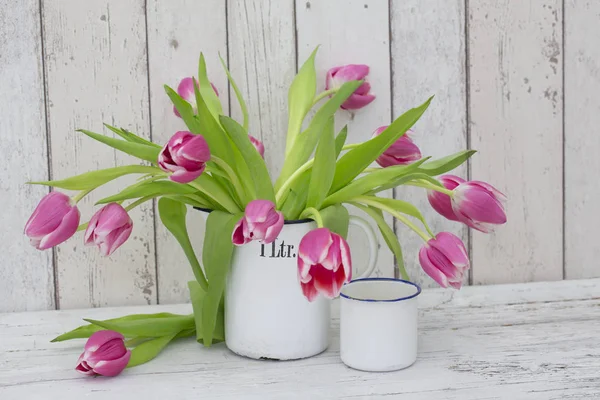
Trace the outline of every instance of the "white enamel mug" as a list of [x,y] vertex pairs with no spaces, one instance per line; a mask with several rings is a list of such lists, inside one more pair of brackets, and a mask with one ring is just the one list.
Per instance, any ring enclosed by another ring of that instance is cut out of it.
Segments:
[[408,281],[390,278],[365,278],[351,281],[343,287],[340,296],[340,351],[342,361],[349,367],[360,370],[378,372],[399,370],[412,365],[417,359],[417,322],[418,318],[417,297],[421,291],[420,286]]
[[[330,320],[330,300],[320,296],[313,302],[309,302],[303,295],[298,278],[297,253],[301,239],[310,231],[317,228],[316,223],[310,220],[286,221],[283,228],[275,241],[270,244],[262,244],[256,241],[235,248],[230,272],[227,279],[225,294],[225,345],[233,352],[247,357],[286,360],[305,358],[321,353],[328,347]],[[370,252],[369,261],[364,271],[354,271],[362,277],[368,277],[376,267],[378,243],[375,234],[370,225],[359,217],[351,216],[350,223],[363,229],[367,237],[368,245],[360,250]]]

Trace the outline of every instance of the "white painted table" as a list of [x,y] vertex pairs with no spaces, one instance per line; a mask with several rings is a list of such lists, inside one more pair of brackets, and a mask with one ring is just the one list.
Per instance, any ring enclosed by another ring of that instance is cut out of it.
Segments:
[[334,317],[330,349],[324,353],[309,359],[291,362],[253,361],[233,355],[222,344],[206,349],[187,338],[174,344],[150,363],[128,370],[116,378],[89,378],[80,375],[73,370],[84,341],[80,340],[51,344],[49,339],[79,325],[83,316],[101,319],[132,313],[168,311],[182,313],[192,312],[190,305],[156,306],[0,314],[0,400],[45,399],[265,399],[362,399],[383,397],[397,399],[512,399],[600,399],[600,279],[465,288],[459,291],[426,290],[420,297],[420,347],[418,362],[406,370],[390,373],[365,373],[346,368],[339,360],[338,320]]

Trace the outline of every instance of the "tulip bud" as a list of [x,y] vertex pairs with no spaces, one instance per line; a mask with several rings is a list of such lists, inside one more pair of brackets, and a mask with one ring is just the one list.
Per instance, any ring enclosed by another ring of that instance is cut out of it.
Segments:
[[161,151],[158,158],[158,164],[161,169],[167,172],[173,172],[168,178],[174,182],[183,183],[188,183],[199,177],[205,169],[205,163],[210,160],[210,151],[207,143],[202,135],[195,135],[187,131],[177,131],[171,138]]
[[[187,77],[182,79],[178,87],[177,92],[181,97],[191,105],[195,114],[197,111],[197,107],[194,86],[195,79],[191,77]],[[181,117],[181,116],[177,109],[173,106],[173,111],[177,117]],[[217,96],[219,96],[218,91],[215,86],[211,83],[213,89]],[[196,84],[199,85],[199,84],[196,80]]]
[[[433,190],[428,190],[428,194],[427,196],[430,204],[439,214],[452,221],[460,221],[452,209],[452,201],[449,195]],[[453,190],[460,184],[465,182],[465,180],[459,177],[452,175],[444,175],[438,178],[439,180],[446,189]]]
[[102,256],[109,256],[129,238],[133,228],[133,222],[125,209],[120,205],[116,203],[110,203],[94,214],[89,223],[84,236],[84,241],[85,245],[97,245]]
[[122,372],[126,367],[131,356],[131,351],[126,348],[123,335],[117,332],[109,330],[102,330],[94,333],[90,336],[84,347],[84,351],[79,358],[76,370],[85,375],[92,375],[115,376]]
[[[336,67],[329,70],[326,77],[326,90],[335,89],[339,89],[344,83],[355,80],[365,80],[369,72],[369,67],[366,65],[357,65],[352,64],[344,66]],[[371,87],[369,83],[365,81],[362,85],[358,87],[355,91],[341,106],[342,109],[350,110],[354,110],[362,108],[369,104],[375,99],[374,95],[369,93]]]
[[504,224],[507,220],[505,208],[506,196],[492,186],[484,182],[478,181],[461,182],[454,190],[452,201],[452,209],[459,220],[469,226],[484,233],[488,233],[492,231],[495,225]]
[[265,150],[263,143],[259,140],[251,135],[249,135],[250,142],[252,143],[263,159]]
[[37,250],[44,250],[55,246],[65,241],[75,234],[79,225],[80,217],[80,213],[77,207],[67,195],[59,192],[51,192],[42,199],[25,225],[25,234],[30,238],[30,242]]
[[344,283],[349,282],[352,276],[352,267],[350,251],[347,242],[339,235],[330,231],[326,228],[318,228],[307,233],[300,242],[297,260],[299,280],[303,294],[311,302],[315,300],[320,292],[327,298],[332,299],[338,296]]
[[[378,157],[376,161],[383,168],[396,165],[405,165],[418,160],[422,158],[420,150],[416,144],[415,144],[410,136],[414,133],[409,129],[404,135],[399,138]],[[375,137],[381,134],[388,126],[383,126],[376,129],[371,137]]]
[[284,218],[282,213],[276,210],[274,203],[268,200],[254,200],[247,204],[243,217],[235,226],[232,235],[232,243],[238,246],[248,243],[251,241],[256,240],[266,244],[273,242],[278,236],[282,229],[284,224]]
[[419,253],[419,261],[424,271],[441,286],[445,288],[449,286],[458,289],[461,287],[464,275],[469,268],[469,261],[465,247],[461,240],[453,234],[448,232],[442,232],[437,234],[435,238],[430,239],[421,249]]

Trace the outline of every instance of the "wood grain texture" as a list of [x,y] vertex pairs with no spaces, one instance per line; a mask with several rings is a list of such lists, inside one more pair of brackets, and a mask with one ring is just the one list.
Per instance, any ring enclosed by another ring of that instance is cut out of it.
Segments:
[[470,121],[471,147],[480,151],[472,160],[472,178],[489,182],[508,196],[508,224],[498,229],[496,234],[487,235],[475,231],[472,236],[473,282],[477,284],[486,283],[517,282],[563,279],[563,248],[562,131],[562,12],[560,0],[498,1],[487,0],[469,2]]
[[598,206],[600,202],[600,191],[595,178],[596,172],[600,170],[600,158],[597,153],[600,148],[600,136],[596,133],[600,122],[600,48],[587,38],[600,36],[600,3],[593,1],[582,1],[566,0],[565,5],[564,25],[565,33],[564,78],[565,104],[565,130],[564,134],[565,180],[565,278],[570,279],[600,277],[600,267],[597,262],[600,257],[600,247],[592,244],[591,236],[600,224],[600,212]]
[[[439,0],[427,3],[417,0],[391,2],[391,45],[394,118],[407,110],[421,104],[430,96],[435,95],[431,106],[413,128],[413,138],[420,148],[423,155],[438,158],[466,149],[466,128],[465,11],[463,2]],[[395,197],[411,202],[420,209],[434,232],[449,231],[462,238],[468,247],[467,229],[463,225],[445,219],[432,209],[427,200],[426,189],[404,186],[396,189]],[[404,225],[396,221],[396,228],[403,247],[406,267],[412,279],[424,287],[434,287],[439,286],[423,272],[418,260],[418,251],[423,245],[423,240]],[[456,175],[467,178],[466,164],[451,172]],[[465,285],[469,276],[465,275]]]
[[[80,127],[102,133],[102,122],[126,128],[145,137],[149,137],[149,118],[144,0],[128,1],[110,0],[90,3],[70,0],[66,1],[45,1],[43,6],[49,112],[49,129],[51,136],[52,168],[53,177],[58,179],[84,172],[119,165],[138,163],[136,159],[117,152],[75,131]],[[150,203],[146,203],[130,213],[134,223],[134,230],[129,240],[110,257],[102,258],[95,247],[83,247],[81,234],[57,248],[58,290],[60,308],[67,308],[129,304],[152,304],[156,302],[156,278],[155,273],[153,220]],[[97,208],[92,206],[94,201],[117,191],[134,180],[125,180],[114,182],[97,190],[79,204],[82,212],[82,222],[88,220]]]
[[334,302],[330,348],[325,353],[308,359],[291,362],[256,361],[236,356],[220,345],[205,350],[192,339],[177,341],[151,362],[126,371],[117,379],[91,379],[77,374],[73,368],[84,341],[49,343],[49,339],[69,328],[80,325],[82,316],[101,319],[132,313],[161,312],[190,313],[191,305],[179,305],[0,314],[0,350],[4,356],[0,361],[0,397],[5,398],[42,397],[46,399],[105,398],[121,399],[130,398],[132,393],[145,398],[168,398],[175,389],[180,397],[193,397],[200,393],[210,393],[210,398],[229,399],[279,399],[283,398],[314,399],[364,399],[384,397],[415,400],[452,399],[458,400],[503,399],[545,400],[574,399],[588,400],[600,397],[600,383],[597,372],[600,367],[600,352],[595,344],[600,323],[597,312],[600,305],[600,280],[505,285],[490,287],[466,287],[460,292],[436,289],[425,290],[420,297],[419,355],[416,364],[405,370],[383,374],[362,372],[345,367],[339,360],[338,301]]
[[[265,160],[273,181],[278,176],[284,161],[287,126],[287,102],[288,90],[296,71],[296,56],[294,22],[294,0],[258,0],[242,1],[228,0],[228,46],[230,70],[242,92],[248,108],[249,116],[249,133],[262,141],[265,147]],[[232,89],[231,94],[231,116],[242,123],[243,117]]]
[[[147,4],[149,78],[152,138],[155,143],[165,143],[177,131],[187,129],[182,120],[173,114],[173,107],[162,86],[167,84],[176,90],[181,79],[190,76],[197,76],[199,55],[202,51],[205,57],[210,78],[218,89],[224,109],[228,109],[228,100],[227,79],[219,61],[218,54],[226,57],[226,35],[225,4],[222,0],[198,1],[185,0],[167,1],[149,0]],[[187,281],[194,279],[190,266],[178,243],[166,229],[156,214],[156,236],[158,299],[160,303],[177,303],[189,300]],[[204,219],[200,212],[189,208],[187,221],[189,234],[197,256],[200,260],[204,233]]]
[[[334,1],[296,1],[298,65],[302,65],[316,47],[320,45],[316,60],[317,76],[317,92],[324,90],[326,73],[332,67],[350,64],[367,64],[370,68],[368,79],[372,87],[372,91],[377,97],[375,101],[366,107],[352,113],[342,110],[338,114],[336,121],[338,129],[349,123],[347,143],[363,142],[371,138],[372,133],[377,127],[390,124],[391,108],[389,29],[389,11],[387,2],[381,1],[336,0]],[[353,264],[359,268],[367,264],[368,257],[363,234],[351,229],[349,233],[349,245],[352,252]],[[383,276],[393,276],[395,268],[394,257],[377,231],[380,245],[379,258],[374,275]],[[348,209],[355,215],[365,215],[352,207]],[[393,196],[391,190],[381,194],[387,197]],[[393,224],[393,219],[385,217],[389,224]]]
[[52,251],[39,252],[29,245],[27,238],[22,233],[24,225],[40,199],[49,192],[46,187],[25,185],[26,181],[44,180],[48,178],[47,148],[41,37],[39,4],[37,0],[30,0],[17,3],[10,0],[1,0],[0,5],[0,99],[0,156],[5,166],[0,183],[0,203],[2,207],[2,227],[0,231],[0,241],[3,255],[0,264],[0,312],[49,309],[54,308],[54,278]]

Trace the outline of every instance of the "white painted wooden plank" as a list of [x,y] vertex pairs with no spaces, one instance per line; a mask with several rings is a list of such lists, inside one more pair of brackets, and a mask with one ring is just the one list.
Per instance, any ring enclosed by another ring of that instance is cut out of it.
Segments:
[[[82,316],[100,319],[130,313],[166,311],[184,313],[190,312],[190,305],[135,307],[5,314],[0,314],[0,349],[5,356],[0,361],[0,395],[4,398],[37,397],[49,398],[127,398],[133,391],[138,397],[159,398],[171,395],[175,389],[181,398],[209,392],[211,398],[232,399],[309,398],[313,399],[390,397],[402,399],[565,399],[592,399],[600,395],[597,372],[600,367],[600,353],[595,345],[599,328],[600,280],[592,280],[464,288],[460,293],[465,299],[463,305],[453,301],[433,307],[443,290],[425,290],[420,297],[420,345],[418,362],[406,370],[383,374],[359,372],[346,367],[339,361],[338,312],[335,306],[330,350],[310,359],[286,363],[250,360],[233,355],[221,345],[206,350],[190,339],[173,344],[154,361],[124,372],[120,377],[112,379],[91,379],[77,375],[73,368],[84,341],[50,344],[48,340],[68,327],[76,326]],[[488,288],[484,304],[481,299],[469,300],[470,296],[483,294]],[[549,303],[546,297],[554,292],[562,296]]]
[[52,251],[40,252],[29,246],[27,238],[22,234],[24,225],[39,201],[48,191],[46,187],[25,185],[26,181],[44,180],[48,178],[46,128],[39,1],[30,0],[17,3],[10,0],[1,0],[0,5],[0,99],[0,156],[5,166],[0,183],[0,203],[2,207],[2,228],[0,232],[0,241],[3,255],[0,264],[0,312],[48,309],[54,308],[54,275],[52,259]]
[[[377,97],[373,103],[353,114],[342,110],[337,121],[338,128],[349,122],[347,143],[363,142],[371,138],[372,133],[377,127],[390,124],[391,106],[389,36],[389,11],[387,2],[369,0],[336,0],[334,1],[296,1],[298,61],[299,66],[306,60],[317,45],[321,45],[317,55],[316,64],[318,76],[318,92],[324,90],[326,71],[333,67],[348,64],[367,64],[370,68],[369,81],[372,87],[372,91]],[[359,269],[367,263],[368,252],[364,246],[365,240],[362,234],[351,229],[348,237],[354,263]],[[380,247],[379,258],[375,275],[386,276],[394,276],[394,258],[378,232]],[[354,214],[365,215],[352,207],[348,208]],[[391,190],[382,195],[391,197]],[[388,223],[392,224],[392,218],[386,218]]]
[[[288,90],[296,71],[296,58],[294,16],[294,0],[266,0],[234,1],[228,0],[228,37],[229,67],[235,80],[242,92],[248,108],[250,134],[261,140],[265,147],[265,160],[273,181],[278,176],[284,161],[287,126],[287,102]],[[231,116],[241,123],[243,118],[232,89],[231,94]]]
[[[52,172],[54,178],[63,178],[86,171],[139,162],[133,158],[108,148],[79,133],[74,130],[82,127],[101,132],[103,122],[124,127],[149,138],[149,130],[145,16],[143,0],[129,1],[109,0],[90,3],[70,0],[44,2],[43,9],[49,108],[49,127],[51,136]],[[113,256],[106,258],[100,257],[97,248],[83,248],[81,233],[57,250],[59,307],[64,308],[134,304],[151,304],[156,302],[156,290],[153,223],[151,204],[147,203],[131,212],[134,223],[134,230],[130,238]],[[92,206],[93,202],[124,187],[131,180],[112,183],[96,191],[80,203],[83,221],[87,220],[97,208]]]
[[593,244],[591,236],[600,224],[600,211],[598,207],[600,200],[600,189],[593,178],[600,169],[600,159],[597,151],[600,147],[600,136],[596,134],[600,119],[600,49],[588,38],[600,36],[600,3],[593,1],[582,1],[566,0],[565,5],[564,25],[565,33],[564,54],[565,94],[565,130],[564,134],[565,176],[565,273],[566,279],[600,277],[600,269],[597,262],[600,257],[600,247]]
[[[399,116],[407,110],[422,103],[431,96],[435,95],[432,104],[414,128],[415,134],[413,138],[420,148],[423,155],[438,158],[466,149],[466,124],[465,17],[464,3],[441,0],[430,2],[412,1],[391,2],[391,44],[394,117]],[[461,224],[447,220],[435,212],[428,203],[425,189],[404,186],[396,189],[395,197],[411,202],[419,208],[434,232],[448,231],[460,236],[468,247],[467,229]],[[438,287],[436,283],[423,272],[418,260],[418,253],[423,244],[423,240],[402,224],[396,221],[397,232],[403,246],[406,266],[412,279],[424,287]],[[451,173],[467,179],[467,169],[465,164]],[[463,282],[468,285],[468,274]]]
[[562,25],[561,0],[515,1],[486,0],[469,3],[470,126],[471,146],[480,152],[472,158],[472,178],[489,182],[508,195],[508,223],[491,236],[475,232],[472,236],[473,282],[479,284],[563,279],[563,270],[562,112]]
[[[173,114],[172,104],[164,91],[163,85],[167,84],[176,90],[180,80],[188,76],[197,76],[198,61],[200,52],[204,53],[210,78],[218,89],[224,109],[228,110],[228,99],[227,80],[218,58],[219,51],[226,58],[226,37],[225,4],[222,0],[198,1],[181,0],[167,1],[149,0],[147,6],[149,76],[152,136],[154,142],[163,144],[177,131],[186,129],[185,124]],[[160,303],[175,303],[188,301],[189,297],[187,281],[194,279],[190,266],[178,243],[161,223],[156,214],[156,236],[158,299]],[[189,207],[188,212],[188,230],[198,258],[201,259],[202,241],[204,233],[204,220],[200,213]]]

